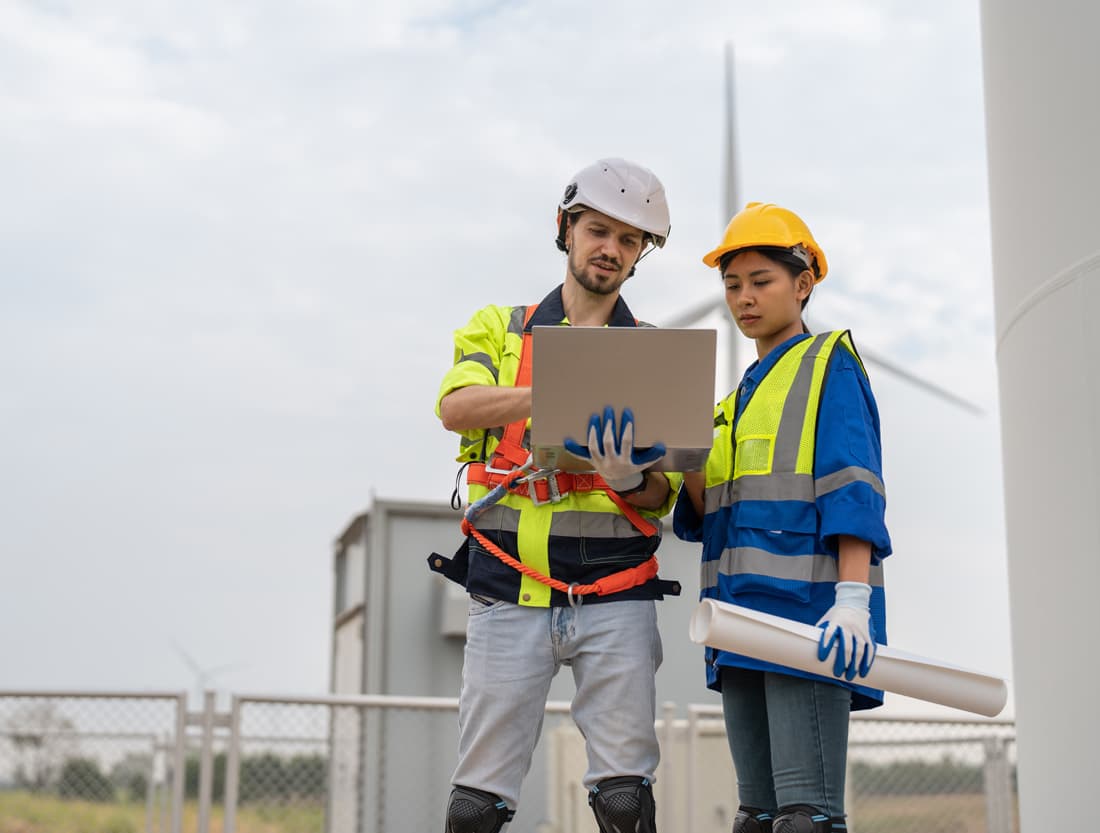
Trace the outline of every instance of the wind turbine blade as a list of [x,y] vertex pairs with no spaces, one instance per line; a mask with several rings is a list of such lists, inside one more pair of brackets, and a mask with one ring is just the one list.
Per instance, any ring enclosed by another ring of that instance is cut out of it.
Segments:
[[171,640],[174,649],[178,656],[182,659],[192,672],[198,675],[202,675],[202,670],[198,664],[175,640]]
[[967,400],[943,388],[904,369],[874,352],[861,347],[858,354],[867,362],[875,365],[893,375],[941,399],[976,415],[982,415],[984,410]]
[[723,299],[709,300],[699,303],[664,321],[660,326],[667,328],[677,328],[688,327],[716,310],[726,310],[726,305]]

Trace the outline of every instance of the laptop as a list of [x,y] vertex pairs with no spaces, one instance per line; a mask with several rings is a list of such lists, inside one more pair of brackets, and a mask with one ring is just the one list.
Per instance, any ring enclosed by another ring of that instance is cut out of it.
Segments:
[[624,406],[632,409],[635,423],[635,447],[646,447],[662,441],[668,452],[650,468],[663,471],[701,471],[712,446],[715,385],[716,330],[700,329],[665,329],[642,327],[599,327],[535,326],[532,331],[532,400],[531,445],[536,465],[566,471],[592,471],[591,463],[566,452],[561,443],[568,436],[587,446],[589,416],[611,405],[619,417]]

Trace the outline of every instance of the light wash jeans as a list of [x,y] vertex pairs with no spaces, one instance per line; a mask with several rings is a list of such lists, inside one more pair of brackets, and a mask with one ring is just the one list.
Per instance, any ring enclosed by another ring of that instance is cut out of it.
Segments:
[[653,779],[660,755],[654,726],[656,705],[655,674],[662,660],[662,647],[657,627],[655,601],[639,600],[585,604],[578,607],[534,608],[498,601],[487,604],[471,596],[459,713],[459,760],[451,783],[496,794],[514,810],[543,724],[544,706],[553,677],[562,665],[571,666],[576,686],[570,712],[586,741],[588,768],[583,784],[588,789],[607,777],[634,775]]
[[727,735],[737,775],[740,804],[771,812],[793,804],[808,805],[831,817],[843,817],[846,763],[851,694],[845,687],[777,673],[722,667],[721,672],[722,696]]

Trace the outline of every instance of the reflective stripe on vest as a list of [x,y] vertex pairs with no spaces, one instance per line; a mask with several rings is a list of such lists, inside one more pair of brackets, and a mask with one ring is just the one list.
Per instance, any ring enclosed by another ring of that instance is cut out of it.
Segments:
[[[858,359],[848,331],[833,331],[801,340],[789,348],[763,378],[736,419],[736,396],[725,399],[716,420],[716,439],[723,434],[722,425],[733,425],[734,443],[716,443],[706,464],[705,512],[710,514],[743,501],[764,503],[797,502],[813,504],[817,497],[858,481],[867,483],[880,494],[885,494],[881,479],[868,469],[852,466],[816,479],[813,471],[817,420],[822,388],[832,353],[840,343]],[[752,547],[727,547],[720,558],[702,563],[701,586],[704,590],[716,586],[719,574],[753,573],[804,582],[837,581],[837,559],[825,554],[783,555]],[[882,566],[871,567],[871,586],[882,586]]]
[[[740,573],[752,573],[768,575],[780,579],[807,582],[836,582],[838,578],[837,559],[830,555],[819,555],[779,556],[768,551],[750,547],[725,548],[720,559],[703,562],[701,568],[701,587],[705,589],[717,587],[719,574],[732,575]],[[869,585],[873,587],[884,587],[884,572],[881,564],[874,564],[870,566]]]

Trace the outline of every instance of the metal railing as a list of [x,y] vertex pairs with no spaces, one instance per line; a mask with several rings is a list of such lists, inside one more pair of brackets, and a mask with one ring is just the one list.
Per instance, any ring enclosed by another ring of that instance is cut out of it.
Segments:
[[[206,694],[200,711],[188,712],[186,695],[178,693],[0,691],[0,829],[10,822],[29,832],[74,828],[91,833],[126,831],[153,833],[254,833],[379,833],[442,828],[457,739],[457,698],[233,695],[228,711],[219,711],[213,693]],[[880,718],[856,714],[851,725],[847,802],[852,833],[1016,833],[1015,728],[1011,721]],[[657,724],[663,759],[655,785],[660,830],[681,833],[728,833],[736,807],[736,785],[719,706],[665,704]],[[584,746],[563,702],[552,703],[512,833],[596,833],[583,790]],[[96,821],[93,808],[112,808],[111,822]]]

